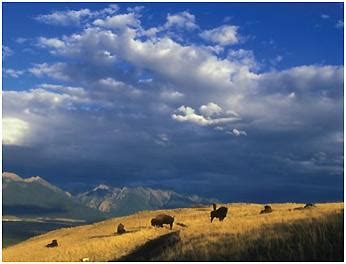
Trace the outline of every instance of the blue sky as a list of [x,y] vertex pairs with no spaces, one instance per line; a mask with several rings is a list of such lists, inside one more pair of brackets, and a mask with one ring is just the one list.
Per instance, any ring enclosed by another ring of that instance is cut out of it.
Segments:
[[84,190],[98,183],[162,188],[214,197],[227,201],[337,200],[343,196],[343,3],[132,3],[3,3],[3,169],[16,172],[23,176],[40,175],[57,184],[72,191]]

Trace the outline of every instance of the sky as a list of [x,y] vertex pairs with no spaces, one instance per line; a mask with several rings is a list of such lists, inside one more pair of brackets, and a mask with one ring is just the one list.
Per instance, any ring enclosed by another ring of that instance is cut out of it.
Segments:
[[227,202],[337,201],[343,199],[343,165],[344,161],[343,100],[344,71],[343,52],[343,3],[82,3],[2,3],[3,11],[2,81],[3,119],[3,170],[14,172],[24,177],[38,175],[59,186],[74,193],[86,190],[101,183],[117,186],[140,186],[172,190],[183,193],[215,198]]

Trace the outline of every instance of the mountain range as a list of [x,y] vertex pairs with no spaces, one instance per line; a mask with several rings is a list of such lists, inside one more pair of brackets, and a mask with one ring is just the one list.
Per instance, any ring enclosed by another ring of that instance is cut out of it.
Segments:
[[73,195],[51,184],[42,178],[38,176],[27,178],[22,178],[14,173],[4,172],[2,176],[3,183],[2,188],[3,194],[3,216],[30,217],[43,217],[58,218],[79,219],[87,221],[95,221],[109,217],[127,215],[138,211],[195,206],[202,204],[209,204],[217,201],[214,199],[203,198],[195,195],[184,195],[171,191],[139,187],[127,187],[119,188],[103,184],[101,184],[89,191],[75,195]]
[[37,176],[24,179],[13,173],[4,172],[2,175],[2,180],[3,216],[14,216],[28,218],[40,217],[57,218],[62,218],[79,219],[88,221],[92,221],[102,219],[104,216],[100,211],[86,206],[82,204],[69,193],[64,191],[41,178]]
[[184,195],[171,191],[139,187],[130,188],[128,187],[118,188],[102,184],[89,191],[80,194],[76,197],[81,203],[86,205],[91,208],[95,208],[104,213],[112,216],[127,215],[135,212],[144,210],[167,209],[171,208],[188,207],[200,204],[209,204],[216,201],[213,199],[208,199],[193,195],[192,196]]

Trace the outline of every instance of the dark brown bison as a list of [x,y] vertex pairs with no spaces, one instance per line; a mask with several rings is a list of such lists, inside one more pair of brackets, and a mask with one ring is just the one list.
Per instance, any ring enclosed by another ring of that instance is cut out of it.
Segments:
[[273,212],[272,211],[272,210],[271,206],[267,205],[265,205],[264,208],[264,210],[261,210],[260,214],[269,213]]
[[48,248],[57,247],[58,245],[58,244],[57,240],[51,240],[53,241],[45,246]]
[[170,225],[170,229],[172,229],[174,220],[174,217],[165,214],[161,214],[159,215],[158,215],[154,218],[151,221],[151,225],[155,227],[155,226],[162,227],[163,227],[163,224],[167,224]]
[[210,214],[211,220],[211,224],[214,218],[218,218],[219,220],[220,221],[224,221],[222,220],[226,217],[228,209],[228,208],[223,206],[218,208],[217,210],[216,207],[217,207],[215,203],[213,205],[213,212],[212,210]]
[[117,228],[117,234],[122,234],[126,232],[126,231],[123,224],[121,223],[120,223]]

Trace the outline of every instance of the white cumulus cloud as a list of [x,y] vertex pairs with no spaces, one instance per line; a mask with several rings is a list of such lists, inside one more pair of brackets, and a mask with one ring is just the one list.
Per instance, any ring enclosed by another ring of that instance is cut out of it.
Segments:
[[211,102],[206,105],[202,105],[199,110],[204,116],[209,117],[213,116],[214,115],[220,114],[222,112],[222,108],[216,104],[212,102]]
[[139,25],[139,21],[136,17],[135,13],[130,13],[126,14],[121,14],[107,17],[106,19],[98,19],[93,22],[94,25],[106,28],[115,29],[122,29],[128,27],[126,26],[131,26],[135,27]]
[[222,112],[222,108],[217,105],[213,103],[209,103],[207,106],[203,105],[200,109],[202,109],[202,110],[201,114],[197,114],[194,109],[188,106],[184,106],[184,105],[180,107],[172,114],[172,118],[177,121],[182,122],[189,122],[204,126],[209,125],[214,125],[223,124],[236,121],[240,119],[239,118],[232,116],[213,117],[212,115],[216,113],[218,113],[218,114]]
[[95,17],[103,16],[107,15],[111,15],[117,12],[119,8],[116,4],[110,4],[108,7],[97,11],[92,11],[86,8],[85,9],[75,10],[57,11],[47,14],[39,15],[34,18],[40,22],[52,25],[61,26],[79,26],[85,22]]
[[211,42],[218,44],[222,46],[226,46],[235,44],[239,42],[238,30],[238,26],[228,25],[224,25],[210,30],[206,30],[201,33],[200,36],[204,39]]
[[247,135],[246,131],[236,129],[235,127],[232,131],[228,131],[225,133],[230,134],[236,136],[247,136]]
[[181,28],[185,28],[189,30],[192,30],[198,28],[198,27],[195,21],[195,16],[192,14],[186,11],[184,11],[179,13],[173,14],[168,14],[167,17],[167,21],[163,28],[167,28],[166,29],[173,27]]
[[54,64],[42,63],[40,64],[34,64],[34,66],[33,67],[28,69],[29,72],[38,77],[42,77],[46,76],[59,80],[66,81],[70,80],[69,76],[65,73],[66,69],[66,64],[64,63],[56,63]]
[[25,71],[23,70],[7,69],[4,70],[6,76],[9,76],[13,78],[17,78],[21,76],[21,75],[25,73]]
[[91,15],[92,12],[88,9],[83,9],[79,10],[58,11],[48,14],[40,15],[36,17],[36,20],[47,24],[66,26],[71,25],[79,25],[82,19]]
[[64,42],[56,38],[51,38],[39,37],[38,41],[38,45],[44,47],[57,49],[64,48],[65,46]]

